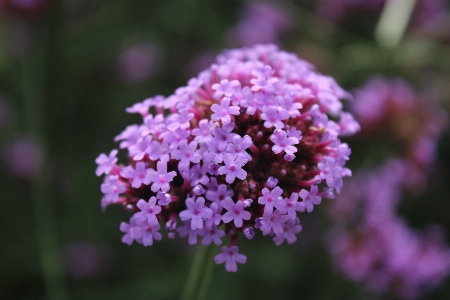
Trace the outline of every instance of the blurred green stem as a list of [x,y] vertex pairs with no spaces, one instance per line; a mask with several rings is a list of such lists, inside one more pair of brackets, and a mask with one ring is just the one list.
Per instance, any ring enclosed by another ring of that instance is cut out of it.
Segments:
[[375,30],[375,37],[379,44],[388,48],[394,48],[399,45],[402,39],[408,25],[415,6],[416,0],[388,0],[385,5]]
[[198,245],[196,253],[184,287],[180,299],[183,300],[194,300],[205,299],[207,294],[212,273],[212,265],[206,260],[212,260],[211,256],[212,250],[211,251],[212,246],[206,247],[202,245]]
[[214,250],[218,247],[214,245],[211,245],[207,248],[209,248],[209,254],[207,258],[206,265],[204,268],[202,279],[200,283],[198,295],[198,300],[203,300],[207,299],[209,288],[210,285],[212,280],[213,274],[213,269],[215,264],[214,260],[214,256],[215,256],[217,251]]
[[[34,216],[34,226],[39,253],[39,258],[45,286],[46,294],[46,299],[55,300],[62,300],[69,299],[65,285],[64,274],[62,266],[62,261],[57,241],[57,226],[55,205],[53,195],[53,191],[47,175],[49,172],[45,157],[41,167],[41,172],[32,179],[31,186],[31,194]],[[47,60],[50,46],[48,42],[49,38],[49,33],[47,28],[29,27],[32,32],[33,43],[25,57],[21,59],[21,88],[24,100],[24,116],[23,116],[25,131],[32,134],[37,137],[45,153],[47,143],[44,124],[43,124],[45,112],[44,107],[46,96],[45,94],[47,81]]]

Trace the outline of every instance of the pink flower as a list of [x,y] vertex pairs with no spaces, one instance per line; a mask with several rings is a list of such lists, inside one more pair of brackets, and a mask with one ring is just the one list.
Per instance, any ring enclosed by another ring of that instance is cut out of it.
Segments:
[[311,185],[310,190],[309,192],[304,189],[302,189],[299,193],[300,197],[304,200],[303,201],[299,203],[299,211],[305,211],[305,209],[309,213],[313,211],[314,205],[317,205],[321,203],[321,197],[317,195],[318,189],[317,185]]
[[104,174],[108,175],[110,172],[113,166],[116,164],[117,160],[116,156],[119,150],[113,149],[107,157],[104,153],[103,155],[103,153],[98,156],[95,161],[98,165],[98,166],[96,170],[96,175],[99,176],[104,173]]
[[120,182],[118,176],[110,175],[112,176],[110,176],[106,178],[106,183],[101,184],[101,190],[105,195],[106,202],[107,201],[109,201],[114,203],[117,202],[119,194],[124,193],[126,189],[124,185]]
[[186,200],[187,210],[180,212],[180,219],[184,221],[191,220],[191,230],[198,229],[203,229],[203,220],[206,220],[212,217],[213,211],[209,208],[205,206],[205,199],[199,196],[195,202],[194,199],[190,198]]
[[258,203],[264,205],[264,212],[267,213],[272,213],[274,208],[274,207],[283,212],[286,210],[286,204],[285,202],[281,196],[283,192],[283,191],[280,187],[276,186],[271,192],[267,188],[263,188],[262,192],[262,196],[258,198]]
[[223,124],[231,123],[231,119],[230,115],[238,115],[240,114],[239,110],[239,106],[230,106],[230,103],[231,99],[226,97],[224,97],[221,102],[221,105],[214,104],[211,106],[211,110],[215,113],[211,116],[211,120],[215,121],[220,120],[221,120]]
[[237,203],[234,203],[231,199],[227,199],[220,202],[220,205],[228,211],[228,212],[223,215],[221,219],[225,222],[223,223],[228,223],[234,220],[234,225],[238,228],[242,227],[243,223],[243,220],[248,220],[251,218],[251,214],[247,211],[244,210],[244,203],[241,201],[237,201]]
[[292,146],[299,143],[299,139],[295,137],[287,137],[287,133],[285,131],[281,130],[275,130],[273,135],[272,135],[270,139],[274,144],[272,148],[273,152],[277,154],[283,151],[288,154],[292,154],[298,151],[296,147]]
[[169,184],[173,179],[176,175],[176,172],[174,171],[167,173],[167,163],[163,161],[159,161],[157,164],[157,171],[151,170],[151,172],[147,175],[149,181],[153,182],[152,186],[151,188],[152,192],[157,192],[160,190],[163,192],[167,192],[171,189]]
[[145,163],[143,162],[137,162],[136,165],[136,169],[134,169],[130,166],[126,167],[122,169],[120,174],[125,178],[131,179],[133,180],[131,185],[135,188],[139,188],[142,184],[149,185],[151,181],[149,176],[151,172],[155,172],[154,171],[153,169],[145,169]]
[[242,180],[246,179],[247,173],[247,172],[242,169],[242,166],[247,162],[247,158],[239,157],[228,153],[224,155],[224,160],[225,166],[220,167],[218,171],[218,173],[222,175],[226,174],[226,182],[230,184],[235,181],[236,177]]
[[216,264],[220,264],[225,263],[225,269],[229,272],[237,272],[237,264],[235,263],[245,264],[247,259],[248,258],[244,255],[238,253],[238,247],[236,246],[226,247],[228,246],[223,246],[221,250],[222,250],[222,253],[215,256],[214,259],[216,263]]
[[147,221],[148,225],[152,226],[156,226],[156,224],[158,224],[157,216],[161,211],[161,207],[157,205],[156,204],[157,199],[155,197],[151,197],[148,202],[142,199],[139,200],[136,206],[142,211],[135,213],[134,217],[136,220],[140,220],[141,224],[145,219]]

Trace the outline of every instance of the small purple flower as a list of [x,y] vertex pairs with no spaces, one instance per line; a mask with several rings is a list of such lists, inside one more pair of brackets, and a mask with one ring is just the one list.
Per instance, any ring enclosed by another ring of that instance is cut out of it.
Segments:
[[245,108],[246,108],[246,114],[250,115],[254,115],[258,107],[258,104],[256,103],[254,94],[251,91],[249,87],[244,87],[241,92],[242,96],[242,98],[240,102],[240,105]]
[[104,174],[108,175],[110,172],[113,166],[116,164],[117,160],[116,156],[119,150],[113,149],[107,157],[104,153],[103,153],[98,156],[95,161],[98,166],[96,170],[96,175],[99,176],[104,173]]
[[302,229],[299,219],[295,218],[297,219],[291,220],[290,220],[286,223],[282,224],[283,229],[282,233],[274,237],[273,240],[278,247],[280,245],[286,240],[288,244],[292,244],[296,242],[297,238],[296,234],[300,232]]
[[161,192],[158,192],[156,198],[157,196],[158,202],[158,204],[163,206],[167,205],[171,203],[171,198],[170,194]]
[[293,100],[291,97],[287,96],[283,97],[281,97],[280,102],[280,106],[284,109],[285,109],[288,114],[289,114],[291,118],[296,118],[294,117],[300,116],[300,110],[303,106],[302,104],[297,102],[293,102]]
[[293,192],[288,200],[287,198],[283,199],[286,201],[287,213],[289,217],[290,220],[295,220],[296,218],[296,213],[297,211],[301,212],[304,211],[304,206],[300,203],[298,202],[299,194],[294,192]]
[[299,203],[299,211],[303,211],[312,212],[315,204],[316,205],[317,205],[321,203],[321,197],[317,195],[318,189],[317,185],[311,185],[310,190],[309,192],[303,189],[299,192],[300,197],[304,200],[303,201]]
[[141,228],[132,217],[130,220],[130,224],[123,222],[122,222],[120,226],[120,230],[126,234],[122,237],[122,242],[128,244],[126,245],[131,245],[135,239],[137,241],[142,238],[141,229]]
[[339,123],[340,131],[343,136],[347,136],[352,135],[359,131],[360,131],[361,128],[359,124],[350,113],[344,112],[343,112],[339,121]]
[[129,147],[130,154],[133,158],[133,160],[137,161],[142,160],[149,149],[151,144],[152,138],[152,136],[147,136],[140,139],[134,144]]
[[195,136],[195,141],[199,143],[204,142],[208,142],[212,137],[211,133],[212,121],[209,121],[205,119],[202,119],[199,123],[197,128],[192,129],[192,135]]
[[153,104],[153,103],[151,99],[147,99],[142,102],[136,103],[130,107],[126,108],[126,112],[131,113],[138,113],[140,114],[145,118],[147,115],[148,117],[149,109]]
[[229,272],[237,272],[237,264],[235,263],[245,264],[247,260],[246,256],[238,253],[238,248],[237,246],[233,246],[229,247],[223,246],[221,250],[223,252],[219,254],[214,257],[216,264],[220,264],[225,263],[225,269]]
[[183,211],[179,214],[181,220],[185,221],[187,220],[191,220],[191,230],[198,229],[203,229],[203,221],[210,219],[213,215],[213,210],[205,206],[205,199],[199,196],[195,202],[193,198],[188,198],[186,201],[187,209]]
[[301,140],[303,136],[302,137],[302,132],[301,130],[297,130],[297,129],[293,127],[294,128],[292,128],[288,130],[287,129],[287,134],[289,138],[296,138],[300,141]]
[[262,192],[262,196],[258,198],[258,203],[264,205],[264,212],[267,213],[272,213],[274,207],[281,211],[281,212],[285,212],[286,208],[286,203],[281,196],[283,192],[283,191],[280,187],[276,186],[271,192],[267,188],[263,188]]
[[251,218],[251,214],[247,211],[244,210],[244,203],[241,201],[237,201],[237,203],[234,203],[232,199],[228,199],[220,202],[220,205],[227,210],[227,214],[226,212],[222,217],[222,219],[224,223],[228,223],[234,220],[234,225],[238,228],[242,227],[243,223],[243,220],[248,220]]
[[226,173],[226,182],[229,184],[233,183],[236,177],[242,180],[246,179],[247,173],[247,172],[242,169],[242,166],[246,164],[247,162],[248,161],[244,158],[240,157],[228,153],[224,155],[224,160],[225,166],[220,167],[218,171],[220,175],[225,175]]
[[142,211],[135,213],[134,218],[140,223],[147,221],[149,226],[156,226],[158,223],[157,215],[161,212],[161,207],[155,204],[157,200],[156,197],[151,197],[148,202],[142,199],[139,200],[136,205],[136,206]]
[[289,218],[287,215],[283,215],[281,211],[277,210],[273,211],[275,212],[264,213],[263,217],[259,219],[260,221],[260,229],[263,233],[263,235],[271,234],[272,232],[276,234],[276,235],[280,235],[283,233],[283,229],[282,224],[286,223],[287,222]]
[[153,170],[153,172],[148,173],[149,180],[153,182],[151,189],[155,193],[159,191],[160,190],[163,192],[167,192],[171,189],[169,184],[173,179],[176,175],[176,172],[174,171],[167,173],[167,162],[161,161],[160,160],[157,164],[157,172]]
[[284,110],[280,111],[276,106],[272,105],[267,108],[267,111],[261,114],[261,120],[265,120],[264,125],[266,128],[270,128],[274,125],[277,129],[281,129],[284,127],[284,123],[282,121],[287,119],[290,117],[288,113]]
[[219,230],[216,225],[214,225],[210,228],[204,228],[200,231],[199,235],[204,236],[203,240],[202,238],[202,243],[204,246],[208,246],[213,242],[217,245],[223,244],[221,238],[225,235],[225,231],[223,230]]
[[145,163],[143,162],[137,162],[136,165],[136,169],[135,169],[131,166],[126,167],[122,169],[120,174],[125,178],[133,180],[131,186],[135,188],[139,188],[142,184],[149,185],[151,181],[149,177],[149,173],[154,172],[154,170],[150,168],[149,169],[145,169]]
[[153,134],[162,129],[159,128],[163,125],[162,124],[163,120],[164,122],[164,118],[162,114],[159,114],[154,117],[154,116],[150,114],[144,118],[144,124],[140,129],[142,136],[147,136],[145,135]]
[[191,186],[195,186],[199,184],[207,184],[210,180],[207,174],[208,169],[205,165],[201,166],[199,165],[201,164],[196,164],[190,169],[188,174],[189,176],[190,184]]
[[287,133],[285,131],[281,130],[275,130],[275,131],[270,138],[271,141],[274,142],[274,146],[272,147],[273,153],[277,154],[283,151],[288,154],[292,154],[298,151],[296,147],[292,146],[299,143],[299,139],[295,137],[287,137]]
[[179,170],[182,171],[189,171],[189,165],[191,162],[194,163],[199,163],[201,158],[201,155],[196,151],[197,149],[198,143],[194,141],[190,142],[188,146],[188,144],[186,140],[182,140],[179,144],[179,151],[178,149],[173,151],[172,154],[172,158],[179,160],[180,160],[179,165]]
[[230,115],[238,115],[240,114],[239,110],[239,106],[230,106],[231,99],[227,97],[224,97],[221,101],[221,105],[215,104],[211,105],[211,110],[215,113],[211,115],[211,120],[215,121],[220,120],[221,120],[223,124],[227,124],[231,122],[231,118]]
[[249,148],[253,143],[251,139],[247,134],[243,138],[237,135],[233,137],[232,142],[228,144],[228,146],[226,150],[228,153],[234,153],[238,155],[238,157],[243,157],[241,158],[248,160],[246,161],[250,161],[252,158],[245,150]]
[[336,164],[336,162],[334,158],[330,157],[325,157],[324,161],[318,163],[318,167],[320,170],[320,176],[322,179],[326,179],[327,185],[332,188],[335,187],[335,181],[338,179],[342,178],[342,168]]
[[214,190],[208,189],[207,193],[206,194],[206,199],[207,199],[214,202],[221,201],[227,199],[231,199],[232,196],[233,198],[234,193],[232,190],[228,190],[228,188],[226,184],[222,184],[218,186],[216,190]]
[[117,143],[117,141],[121,141],[120,146],[121,149],[125,148],[129,148],[130,146],[135,144],[141,137],[140,129],[139,126],[135,125],[130,125],[126,127],[126,128],[121,134],[117,135],[114,139]]
[[155,140],[151,142],[150,146],[147,151],[148,157],[149,155],[150,160],[154,161],[158,160],[165,161],[169,161],[169,158],[167,144],[162,144]]
[[234,80],[230,81],[226,79],[222,79],[220,83],[221,84],[217,83],[212,85],[212,89],[216,90],[215,94],[214,92],[214,98],[216,99],[220,99],[224,94],[227,98],[228,97],[232,96],[236,91],[240,90],[240,86],[241,86],[240,82],[238,80]]
[[141,228],[142,232],[142,244],[145,246],[152,246],[154,240],[158,240],[158,241],[162,239],[162,235],[158,232],[160,229],[160,224],[158,223],[155,225],[145,225]]
[[119,194],[124,193],[126,189],[124,185],[120,182],[119,181],[119,177],[113,175],[105,178],[106,183],[101,184],[101,190],[105,195],[105,200],[108,201],[115,203],[117,202]]
[[180,237],[184,237],[188,236],[188,242],[190,245],[194,245],[197,244],[198,238],[198,236],[201,232],[201,230],[197,229],[191,229],[191,222],[189,219],[188,221],[184,221],[184,226],[180,227],[176,229]]
[[218,226],[220,223],[222,219],[222,208],[219,204],[215,203],[211,203],[210,207],[209,207],[212,211],[213,212],[212,217],[206,220],[205,225],[206,228],[211,228],[214,226]]

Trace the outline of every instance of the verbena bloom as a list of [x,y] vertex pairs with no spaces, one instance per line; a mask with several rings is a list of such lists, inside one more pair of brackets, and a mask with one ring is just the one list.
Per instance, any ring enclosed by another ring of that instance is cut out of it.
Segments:
[[96,170],[96,175],[99,176],[103,174],[109,174],[112,168],[117,162],[118,158],[117,160],[116,156],[119,150],[113,149],[108,156],[104,154],[103,153],[99,155],[95,161],[98,165],[97,169]]
[[413,167],[405,160],[396,159],[388,162],[378,169],[374,170],[367,170],[361,174],[357,174],[344,188],[340,197],[334,201],[329,213],[337,223],[329,235],[330,252],[337,268],[344,276],[353,281],[365,284],[368,289],[378,294],[392,294],[401,299],[421,299],[422,294],[438,285],[450,274],[450,249],[445,243],[438,225],[430,226],[426,232],[420,232],[408,226],[404,219],[396,214],[396,205],[402,196],[402,190]]
[[243,264],[246,263],[247,257],[244,255],[238,253],[238,247],[236,246],[226,247],[228,246],[223,246],[222,249],[222,253],[215,256],[214,259],[217,264],[225,263],[225,267],[228,272],[237,272],[237,263]]
[[[340,136],[355,131],[355,120],[342,111],[341,99],[349,96],[332,78],[317,73],[311,65],[292,54],[281,51],[274,45],[258,45],[248,48],[229,50],[218,56],[215,64],[190,80],[187,86],[181,87],[168,97],[156,96],[127,110],[142,115],[143,124],[128,126],[116,139],[129,158],[128,165],[115,164],[115,155],[103,159],[102,164],[109,173],[102,187],[104,205],[119,203],[133,214],[128,224],[122,222],[121,229],[124,233],[123,242],[129,244],[135,241],[146,246],[161,238],[160,223],[165,224],[171,239],[177,234],[188,239],[188,244],[196,244],[200,235],[202,245],[221,244],[225,239],[230,239],[230,246],[223,246],[223,253],[216,256],[216,263],[225,263],[226,271],[237,271],[237,263],[245,263],[247,257],[237,252],[238,236],[244,236],[249,239],[259,232],[273,236],[273,241],[278,245],[285,241],[293,243],[301,229],[297,214],[309,208],[310,202],[317,205],[322,197],[333,198],[342,186],[342,178],[351,174],[344,166],[351,152],[347,144],[340,142]],[[298,192],[309,193],[310,197],[300,197]],[[184,225],[177,227],[181,220]]]
[[[397,155],[407,154],[407,158],[416,168],[416,178],[410,180],[409,187],[417,192],[426,187],[426,174],[433,169],[433,165],[437,151],[438,142],[440,137],[447,128],[449,119],[447,114],[440,104],[437,96],[427,90],[418,93],[406,80],[399,78],[393,78],[373,77],[355,91],[355,96],[350,108],[354,112],[356,120],[360,123],[365,130],[359,136],[370,142],[375,137],[383,136],[392,141],[402,140],[401,146],[395,143],[395,149],[399,149]],[[349,149],[342,147],[341,156],[345,156]]]

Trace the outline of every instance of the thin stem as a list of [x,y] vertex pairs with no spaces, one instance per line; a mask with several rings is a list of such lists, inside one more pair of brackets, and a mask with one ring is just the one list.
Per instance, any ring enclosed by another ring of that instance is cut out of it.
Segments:
[[214,257],[216,253],[215,249],[219,247],[211,245],[210,247],[209,245],[209,252],[203,274],[198,293],[198,300],[203,300],[207,299],[210,284],[212,281],[213,274],[213,270],[215,265],[214,261]]
[[416,0],[388,0],[386,3],[375,30],[375,37],[379,44],[387,48],[395,48],[401,41],[408,25],[416,2]]
[[201,284],[201,279],[205,276],[203,276],[205,269],[205,262],[211,247],[206,247],[200,244],[197,249],[196,253],[183,290],[182,294],[180,298],[182,300],[191,300],[195,299],[196,300],[200,298],[198,296],[199,292],[199,288]]

